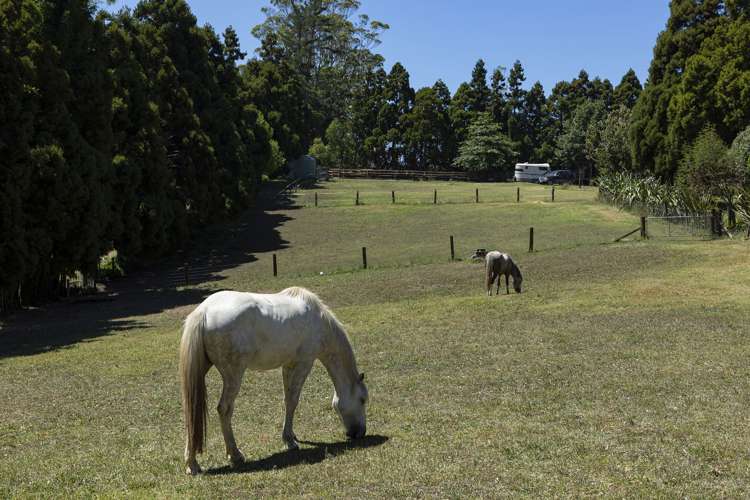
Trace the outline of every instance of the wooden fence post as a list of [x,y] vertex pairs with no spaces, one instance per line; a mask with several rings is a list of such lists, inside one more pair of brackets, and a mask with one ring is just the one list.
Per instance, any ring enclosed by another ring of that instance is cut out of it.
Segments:
[[434,195],[433,204],[437,204],[437,189],[434,190]]
[[454,237],[452,234],[450,237],[450,246],[451,260],[455,260],[454,241]]
[[362,253],[363,269],[367,269],[367,256],[366,247],[362,247]]
[[721,212],[715,209],[713,209],[711,213],[711,231],[714,236],[721,236],[721,227],[720,216]]
[[555,200],[555,188],[553,185],[551,193],[551,201],[554,202]]
[[356,194],[355,201],[355,205],[359,206],[359,192],[357,189]]
[[529,251],[530,253],[534,251],[534,229],[535,228],[531,227],[529,233]]
[[476,203],[479,203],[479,190],[480,189],[476,188],[475,193],[475,199]]
[[395,204],[395,191],[393,191],[391,192],[392,196],[392,204]]
[[647,232],[646,217],[642,216],[641,218],[640,216],[640,235],[642,239],[647,239],[648,237]]
[[272,255],[273,267],[273,276],[276,277],[277,275],[277,256],[275,253]]
[[318,193],[316,192],[314,193],[315,207],[318,207]]
[[517,200],[516,198],[517,203],[520,202],[520,187],[517,187]]

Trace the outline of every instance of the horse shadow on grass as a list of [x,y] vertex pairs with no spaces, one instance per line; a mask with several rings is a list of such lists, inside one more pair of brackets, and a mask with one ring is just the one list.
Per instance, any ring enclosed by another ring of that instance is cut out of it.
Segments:
[[206,470],[203,474],[210,475],[218,475],[250,473],[283,469],[299,465],[310,465],[322,462],[324,460],[344,454],[352,450],[364,449],[382,445],[390,439],[386,436],[378,435],[369,435],[357,440],[328,443],[305,441],[299,442],[312,447],[279,452],[258,460],[247,461],[235,468],[229,465]]

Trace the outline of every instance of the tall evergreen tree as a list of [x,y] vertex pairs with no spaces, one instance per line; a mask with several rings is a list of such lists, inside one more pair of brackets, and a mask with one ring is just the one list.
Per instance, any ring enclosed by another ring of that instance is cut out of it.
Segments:
[[449,164],[441,163],[446,160],[446,151],[450,146],[447,133],[450,129],[450,120],[446,103],[442,100],[444,96],[437,95],[443,85],[442,81],[438,81],[434,87],[426,87],[421,89],[416,93],[414,106],[407,118],[406,140],[409,153],[406,157],[413,158],[413,167],[420,169],[437,169],[444,168]]
[[386,164],[390,168],[399,168],[413,160],[405,157],[407,150],[405,143],[406,118],[414,103],[414,91],[409,82],[409,74],[403,66],[397,62],[392,68],[387,78],[384,90],[384,102],[378,114],[377,124],[381,135],[384,139]]
[[450,114],[451,104],[451,97],[449,89],[442,80],[437,80],[432,88],[434,90],[437,101],[437,110],[439,118],[436,130],[437,136],[437,148],[439,152],[438,156],[434,159],[434,165],[439,168],[446,168],[451,165],[457,153],[457,142],[453,128]]
[[491,82],[489,102],[489,111],[496,123],[500,124],[502,129],[506,131],[508,121],[507,116],[507,84],[503,70],[503,68],[496,68],[493,72]]
[[523,109],[521,115],[521,121],[523,134],[523,138],[520,145],[520,158],[526,161],[537,162],[548,162],[554,152],[549,148],[544,148],[545,138],[545,132],[548,126],[546,99],[543,87],[540,82],[536,82],[526,94],[523,104]]
[[459,86],[451,99],[449,111],[453,131],[457,144],[461,143],[466,139],[469,126],[475,115],[471,110],[472,97],[471,94],[471,87],[465,82],[459,85]]
[[613,103],[614,107],[618,107],[622,105],[626,106],[631,109],[634,107],[640,94],[642,91],[642,86],[634,70],[632,68],[627,71],[614,91],[613,98]]
[[487,111],[490,103],[490,90],[487,84],[487,71],[483,60],[479,59],[472,71],[472,76],[469,83],[470,91],[470,99],[469,110],[477,113]]
[[[72,96],[69,106],[71,116],[80,135],[80,144],[71,148],[82,145],[84,149],[76,152],[82,156],[75,160],[88,196],[76,223],[79,240],[86,264],[85,271],[93,271],[98,263],[99,257],[108,244],[105,237],[112,220],[110,209],[113,177],[111,150],[113,141],[111,121],[112,84],[108,69],[109,44],[103,19],[96,16],[96,2],[92,0],[56,0],[47,3],[46,28],[49,37],[60,51],[62,68],[69,74]],[[70,158],[72,151],[66,150],[66,157]]]
[[[723,120],[723,111],[714,104],[716,100],[711,95],[711,89],[719,81],[719,76],[723,71],[732,72],[736,67],[740,71],[732,76],[732,81],[737,81],[747,60],[746,43],[738,41],[745,48],[738,51],[733,63],[718,56],[733,50],[712,50],[712,42],[734,24],[740,33],[747,24],[747,10],[743,2],[727,2],[720,0],[673,0],[670,4],[670,15],[666,29],[658,36],[647,83],[633,111],[631,134],[633,161],[639,169],[653,172],[668,179],[674,176],[686,148],[695,139],[702,128],[708,124],[713,124],[717,132],[728,141],[741,130],[742,125],[727,127]],[[732,43],[725,39],[719,45],[723,48],[732,47]],[[698,54],[704,46],[711,56]]]
[[114,205],[113,210],[117,215],[113,233],[114,242],[122,266],[131,258],[162,255],[170,250],[175,242],[169,240],[170,228],[174,220],[173,207],[178,202],[172,189],[173,176],[168,166],[164,134],[161,124],[155,89],[144,67],[148,60],[148,46],[144,43],[138,23],[126,9],[109,19],[108,32],[111,46],[110,63],[114,87],[112,127],[114,132],[113,163],[115,174]]
[[378,116],[385,103],[385,87],[388,76],[382,67],[378,67],[377,69],[368,74],[363,85],[358,88],[353,99],[351,115],[351,122],[352,134],[354,138],[357,164],[368,167],[375,167],[385,164],[385,135],[378,126]]
[[508,80],[508,110],[507,114],[508,122],[507,131],[508,137],[512,140],[516,140],[520,139],[520,127],[518,115],[524,104],[525,92],[522,87],[525,77],[524,70],[521,62],[517,60],[512,67],[509,73]]

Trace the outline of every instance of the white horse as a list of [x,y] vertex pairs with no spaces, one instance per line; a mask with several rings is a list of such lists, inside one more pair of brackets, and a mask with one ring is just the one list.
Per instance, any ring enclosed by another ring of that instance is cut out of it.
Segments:
[[513,285],[516,292],[520,294],[523,280],[520,270],[509,255],[498,251],[490,251],[485,255],[486,273],[486,287],[488,296],[492,296],[492,286],[495,279],[497,279],[497,289],[496,294],[499,294],[500,284],[500,275],[505,275],[506,294],[509,294],[509,276],[513,275]]
[[231,425],[234,404],[245,369],[260,371],[282,367],[286,411],[282,435],[282,439],[290,450],[300,447],[291,425],[302,387],[316,359],[321,360],[334,384],[333,407],[338,413],[349,438],[354,439],[364,437],[366,430],[365,406],[369,394],[364,383],[364,375],[358,372],[352,348],[343,326],[315,294],[303,288],[293,287],[276,294],[260,294],[226,291],[215,293],[203,301],[186,319],[180,347],[180,371],[183,410],[186,429],[185,460],[188,474],[201,472],[195,454],[204,451],[206,429],[206,394],[205,375],[212,365],[216,366],[223,379],[223,389],[217,409],[229,460],[235,467],[244,461],[244,456],[237,447]]

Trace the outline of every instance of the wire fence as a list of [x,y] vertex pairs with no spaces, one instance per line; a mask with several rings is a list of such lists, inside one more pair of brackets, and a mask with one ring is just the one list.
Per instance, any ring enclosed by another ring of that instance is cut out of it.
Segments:
[[720,219],[721,215],[717,213],[713,214],[691,213],[671,207],[666,204],[649,204],[638,201],[628,204],[621,203],[609,192],[600,187],[598,196],[599,200],[617,208],[646,217],[648,222],[648,229],[644,228],[648,237],[652,238],[681,239],[711,239],[721,234],[722,228]]
[[572,202],[581,201],[588,197],[579,188],[566,186],[546,186],[541,190],[538,185],[531,188],[519,185],[514,189],[458,189],[454,187],[445,189],[391,190],[355,190],[351,191],[299,190],[292,195],[296,205],[306,207],[334,207],[368,205],[430,205],[453,204],[490,203],[553,202]]
[[648,236],[654,238],[683,239],[710,239],[714,237],[715,228],[712,219],[712,215],[684,215],[662,216],[649,216]]

